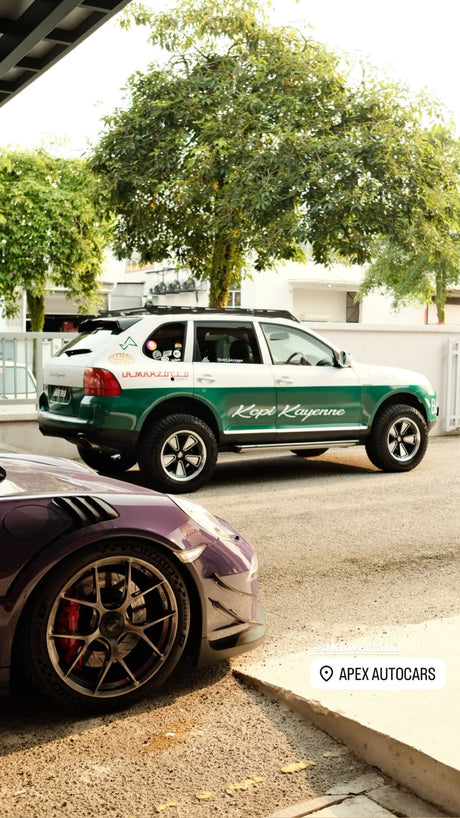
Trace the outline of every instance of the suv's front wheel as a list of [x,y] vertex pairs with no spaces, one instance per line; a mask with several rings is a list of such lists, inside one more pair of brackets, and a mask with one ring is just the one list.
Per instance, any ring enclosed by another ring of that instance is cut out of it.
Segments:
[[210,479],[215,467],[217,458],[217,444],[212,430],[201,419],[185,414],[176,414],[158,421],[145,432],[139,447],[139,466],[142,473],[154,488],[165,492],[178,493],[194,491]]
[[400,404],[384,408],[377,416],[374,422],[370,436],[365,444],[368,457],[376,467],[385,471],[396,472],[409,471],[420,463],[426,451],[428,439],[428,430],[427,425],[421,413],[409,405]]

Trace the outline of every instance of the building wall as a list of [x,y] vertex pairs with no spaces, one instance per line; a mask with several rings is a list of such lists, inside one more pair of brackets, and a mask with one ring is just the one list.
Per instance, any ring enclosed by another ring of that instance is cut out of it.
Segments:
[[[330,268],[310,262],[304,265],[292,262],[278,265],[275,270],[261,273],[254,272],[251,279],[247,278],[243,280],[241,288],[241,303],[243,307],[254,308],[288,309],[301,319],[320,323],[339,322],[346,322],[346,292],[357,293],[365,268],[356,265],[352,266],[337,263]],[[373,293],[364,298],[359,307],[359,322],[367,324],[404,325],[424,325],[426,321],[426,309],[424,305],[413,305],[396,310],[392,305],[392,298],[377,293]],[[460,323],[460,305],[446,305],[446,323]],[[430,305],[428,319],[429,324],[437,324],[436,306]]]

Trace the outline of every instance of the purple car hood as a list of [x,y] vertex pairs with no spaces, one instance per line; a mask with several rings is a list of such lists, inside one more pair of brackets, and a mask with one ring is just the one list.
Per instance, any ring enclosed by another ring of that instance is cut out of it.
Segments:
[[[138,495],[146,494],[151,495],[156,493],[149,489],[110,478],[101,476],[79,464],[66,459],[42,456],[11,454],[0,454],[0,466],[6,472],[6,476],[0,483],[0,497],[19,495],[52,495],[84,493],[89,494],[134,494]],[[4,475],[2,470],[0,476]]]

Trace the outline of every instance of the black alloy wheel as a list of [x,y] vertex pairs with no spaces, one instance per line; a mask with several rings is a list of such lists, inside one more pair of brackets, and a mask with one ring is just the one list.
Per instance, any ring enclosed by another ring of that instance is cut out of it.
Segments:
[[43,693],[68,706],[92,712],[108,710],[127,705],[161,685],[173,670],[182,656],[190,626],[190,603],[185,583],[171,558],[150,545],[127,540],[98,543],[67,559],[44,583],[23,617],[18,642],[20,663],[25,674]]

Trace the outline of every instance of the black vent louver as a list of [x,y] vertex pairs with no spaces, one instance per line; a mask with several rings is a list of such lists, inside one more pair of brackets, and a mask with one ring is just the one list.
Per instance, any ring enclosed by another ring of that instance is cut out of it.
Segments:
[[66,512],[73,520],[76,527],[83,527],[102,522],[119,517],[118,512],[107,502],[99,498],[91,496],[73,496],[71,497],[60,497],[54,498],[53,502],[62,510]]

